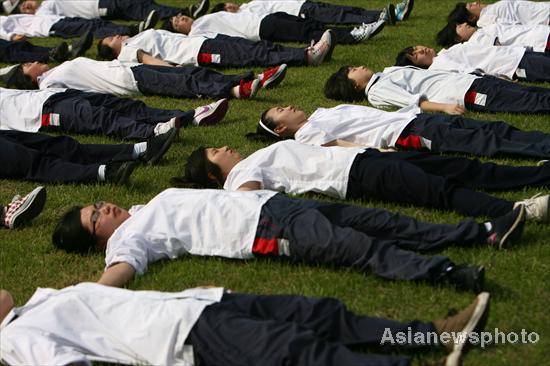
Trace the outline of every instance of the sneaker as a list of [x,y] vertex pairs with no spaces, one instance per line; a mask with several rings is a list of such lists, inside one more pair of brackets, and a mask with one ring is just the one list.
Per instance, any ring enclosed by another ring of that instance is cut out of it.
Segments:
[[49,58],[54,61],[58,62],[62,62],[66,61],[69,57],[69,47],[67,43],[62,41],[59,45],[49,51]]
[[389,4],[384,7],[384,8],[380,14],[379,20],[381,20],[392,25],[395,25],[396,21],[396,10],[394,5],[393,4]]
[[407,20],[411,13],[414,5],[414,0],[404,0],[402,1],[396,5],[395,10],[396,20],[398,21],[402,21]]
[[470,338],[469,335],[474,332],[478,333],[483,330],[487,322],[489,314],[489,304],[490,296],[488,292],[484,292],[479,294],[474,302],[460,312],[453,314],[449,314],[446,318],[432,321],[438,335],[445,333],[449,335],[452,339],[448,342],[443,344],[449,354],[445,361],[445,365],[460,365],[461,355],[465,348],[469,343]]
[[491,221],[492,227],[487,239],[488,244],[497,247],[501,249],[511,245],[519,240],[523,231],[525,220],[525,214],[526,210],[524,205],[519,205],[513,210],[506,214]]
[[46,198],[46,188],[39,186],[22,198],[18,195],[14,196],[11,202],[5,208],[3,216],[3,223],[6,228],[13,229],[19,227],[24,224],[27,223],[40,214],[45,204]]
[[177,135],[177,130],[174,128],[168,131],[168,132],[151,138],[147,140],[147,147],[145,151],[139,158],[143,162],[148,165],[155,165],[162,157],[167,152],[174,140]]
[[358,42],[360,42],[372,38],[381,31],[384,27],[385,23],[382,19],[378,21],[373,23],[365,24],[364,22],[361,26],[353,28],[350,33],[353,38]]
[[206,14],[208,12],[209,8],[209,0],[202,0],[195,4],[191,5],[190,8],[190,13],[191,17],[195,19]]
[[260,85],[260,80],[258,78],[248,81],[241,80],[240,84],[237,89],[235,93],[235,97],[238,99],[246,99],[253,98],[257,93],[259,89]]
[[193,124],[200,126],[214,125],[223,119],[228,109],[228,99],[224,98],[217,101],[208,105],[202,106],[195,109]]
[[308,48],[307,53],[308,64],[312,66],[317,66],[321,64],[325,60],[329,54],[331,54],[334,47],[333,42],[333,34],[331,29],[325,31],[319,41]]
[[276,67],[265,69],[262,73],[258,75],[258,79],[260,80],[260,84],[262,88],[270,89],[280,84],[284,78],[286,74],[287,66],[286,64],[282,64]]
[[143,21],[140,22],[138,28],[138,32],[140,33],[146,30],[148,30],[154,28],[159,20],[159,15],[157,11],[156,10],[152,10]]
[[128,181],[130,176],[135,168],[137,164],[135,161],[128,161],[124,162],[112,162],[107,164],[105,170],[105,181],[114,184],[124,184]]
[[542,166],[546,164],[546,162],[547,164],[549,160],[541,160],[539,161],[538,161],[536,165],[538,166]]
[[178,130],[183,126],[183,122],[181,118],[179,117],[173,117],[173,118],[166,122],[159,123],[155,126],[154,131],[154,135],[157,136],[165,134],[171,130],[171,129],[175,129]]
[[549,195],[542,196],[538,193],[532,197],[515,203],[514,208],[521,204],[525,206],[526,212],[526,216],[527,220],[547,223],[549,216]]
[[85,32],[80,38],[72,43],[70,47],[70,58],[74,58],[82,56],[92,46],[93,42],[93,33],[90,31]]
[[464,290],[471,291],[475,293],[479,293],[484,290],[485,280],[485,271],[483,266],[456,265],[444,273],[442,279],[447,282],[454,285],[459,289]]

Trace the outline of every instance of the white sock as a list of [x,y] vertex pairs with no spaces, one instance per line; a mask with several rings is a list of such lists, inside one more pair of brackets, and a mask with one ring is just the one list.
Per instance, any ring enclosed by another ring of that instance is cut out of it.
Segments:
[[488,233],[492,231],[491,230],[493,229],[493,226],[491,222],[485,222],[484,225]]
[[132,155],[134,159],[136,159],[144,153],[147,149],[147,142],[142,142],[134,144],[133,154]]
[[101,182],[105,181],[105,173],[106,165],[100,165],[98,169],[98,181],[102,181]]

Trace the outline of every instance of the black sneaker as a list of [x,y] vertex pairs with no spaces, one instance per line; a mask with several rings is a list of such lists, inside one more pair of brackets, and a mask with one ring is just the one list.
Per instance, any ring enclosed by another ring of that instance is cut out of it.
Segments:
[[196,4],[191,5],[189,10],[190,10],[191,17],[195,19],[204,15],[208,12],[209,8],[209,0],[201,0]]
[[58,62],[62,62],[66,61],[69,57],[68,44],[65,42],[61,42],[59,45],[49,51],[49,58],[54,61]]
[[173,142],[177,134],[177,131],[174,127],[167,132],[163,134],[150,138],[147,142],[147,149],[140,157],[141,160],[148,165],[153,165],[157,163],[162,157],[166,153]]
[[159,15],[157,11],[156,10],[152,10],[143,21],[140,22],[138,26],[138,32],[140,33],[146,30],[148,30],[154,28],[159,20]]
[[526,217],[525,212],[525,206],[519,204],[515,209],[504,215],[494,219],[490,223],[492,224],[492,228],[488,235],[487,241],[489,245],[492,245],[501,249],[513,244],[519,240],[522,234]]
[[93,33],[90,31],[85,32],[80,38],[72,43],[70,53],[70,58],[75,58],[84,55],[87,50],[92,46],[93,40]]
[[471,291],[477,294],[483,291],[485,283],[485,270],[483,266],[455,265],[451,270],[444,273],[443,275],[443,279],[451,284],[455,285],[458,289]]
[[137,163],[133,161],[127,161],[125,162],[112,162],[107,164],[105,170],[105,181],[109,183],[118,184],[125,184],[128,180],[130,176],[135,168]]

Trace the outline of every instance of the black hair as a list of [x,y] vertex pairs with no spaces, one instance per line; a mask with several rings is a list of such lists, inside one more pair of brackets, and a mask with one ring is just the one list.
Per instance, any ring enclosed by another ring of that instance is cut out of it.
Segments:
[[[274,131],[277,125],[273,118],[267,117],[267,114],[271,108],[267,108],[262,114],[256,128],[256,132],[246,133],[246,138],[253,141],[270,142],[280,140],[285,138],[281,136],[277,136],[277,133]],[[263,126],[259,123],[262,122]],[[269,131],[265,129],[269,129]]]
[[170,32],[177,33],[173,26],[172,21],[171,21],[173,17],[170,17],[166,19],[162,22],[161,29],[165,30]]
[[457,23],[450,22],[443,28],[438,32],[436,38],[436,42],[440,45],[444,47],[449,47],[456,44],[460,42],[458,35],[456,31]]
[[397,66],[407,66],[411,65],[416,66],[412,60],[412,58],[414,51],[414,46],[409,46],[411,47],[407,47],[398,53],[395,64]]
[[324,93],[326,97],[330,99],[341,100],[352,102],[359,101],[365,99],[365,95],[364,91],[356,91],[354,82],[348,78],[350,65],[344,65],[336,73],[332,74],[326,82],[324,88]]
[[87,254],[92,251],[96,247],[97,241],[92,234],[83,227],[80,219],[82,206],[74,206],[64,214],[56,226],[52,235],[52,241],[54,246],[67,252],[82,254]]
[[210,13],[217,13],[215,12],[225,11],[225,4],[223,1],[222,3],[218,3],[212,7]]
[[449,14],[447,19],[449,23],[456,23],[461,24],[466,22],[472,25],[475,25],[475,21],[472,22],[470,19],[472,17],[472,13],[467,9],[466,4],[467,3],[462,2],[458,2],[455,7]]
[[114,49],[108,46],[103,44],[103,41],[106,38],[100,39],[97,45],[97,54],[100,59],[109,61],[113,60],[117,58],[117,56],[115,53]]
[[24,74],[22,65],[18,65],[15,70],[11,76],[6,82],[8,87],[14,87],[23,90],[27,90],[38,89],[38,86],[29,75]]
[[[176,187],[195,188],[220,188],[223,184],[225,180],[222,174],[220,167],[208,160],[205,147],[201,146],[193,151],[188,158],[184,171],[184,177],[171,177],[171,184]],[[209,174],[214,175],[214,180],[209,175]]]

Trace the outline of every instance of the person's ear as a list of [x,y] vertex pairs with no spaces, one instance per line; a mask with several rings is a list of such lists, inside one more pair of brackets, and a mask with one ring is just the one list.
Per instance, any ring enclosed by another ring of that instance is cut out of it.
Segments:
[[280,135],[282,135],[287,129],[288,128],[284,125],[280,124],[278,126],[274,128],[274,132],[275,132]]
[[361,91],[362,89],[359,84],[355,81],[353,81],[354,86],[354,90],[357,91]]

